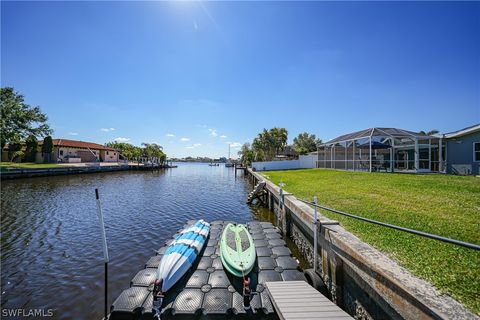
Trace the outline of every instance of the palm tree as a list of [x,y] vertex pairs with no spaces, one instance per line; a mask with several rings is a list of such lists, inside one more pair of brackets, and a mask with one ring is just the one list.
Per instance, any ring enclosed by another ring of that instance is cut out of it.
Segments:
[[254,140],[252,144],[252,149],[255,156],[255,160],[259,161],[266,160],[272,160],[278,152],[284,149],[287,143],[288,135],[288,131],[284,128],[273,128],[269,130],[263,129]]
[[426,135],[430,135],[428,136],[434,135],[439,133],[439,130],[435,129],[431,129],[433,130],[427,131],[427,132],[422,130],[422,131],[419,132],[419,134]]
[[288,138],[288,131],[284,128],[279,128],[275,127],[270,130],[270,133],[273,138],[273,140],[274,156],[284,149],[286,147]]

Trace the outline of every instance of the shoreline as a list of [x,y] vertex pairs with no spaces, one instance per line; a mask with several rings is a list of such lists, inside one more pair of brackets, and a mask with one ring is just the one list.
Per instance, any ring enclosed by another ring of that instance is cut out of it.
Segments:
[[39,177],[55,176],[77,174],[82,174],[106,172],[127,171],[150,171],[164,169],[175,168],[178,166],[162,165],[150,166],[140,165],[132,165],[128,165],[118,166],[119,165],[111,166],[96,166],[74,167],[51,168],[37,169],[2,169],[0,172],[0,180],[8,180]]

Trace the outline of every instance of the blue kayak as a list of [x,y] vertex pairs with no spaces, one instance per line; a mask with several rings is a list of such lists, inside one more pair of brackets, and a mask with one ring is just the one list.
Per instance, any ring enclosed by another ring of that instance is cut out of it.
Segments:
[[205,244],[205,243],[210,231],[210,224],[203,220],[199,220],[194,224],[184,229],[168,247],[161,260],[157,272],[157,279],[162,281],[161,291],[164,292],[168,291],[191,267]]

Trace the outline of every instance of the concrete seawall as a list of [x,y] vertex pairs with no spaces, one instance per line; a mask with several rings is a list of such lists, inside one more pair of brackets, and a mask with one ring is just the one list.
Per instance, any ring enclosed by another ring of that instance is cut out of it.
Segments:
[[[429,283],[413,275],[407,270],[381,252],[364,242],[346,230],[335,221],[319,215],[321,226],[318,232],[318,269],[331,294],[331,300],[358,319],[480,319],[455,300],[441,293]],[[267,201],[268,206],[275,214],[284,235],[292,238],[300,250],[310,263],[313,264],[313,222],[314,210],[290,194],[284,194],[283,208],[280,204],[280,188],[249,168],[245,176],[254,184],[259,181],[266,181]]]
[[169,168],[171,167],[167,166],[157,166],[153,167],[149,166],[125,165],[123,166],[97,166],[75,167],[48,168],[42,169],[7,169],[9,170],[2,169],[0,172],[0,176],[1,180],[14,179],[26,178],[39,177],[54,176],[76,174],[92,173],[109,172],[115,171],[142,170],[155,170]]

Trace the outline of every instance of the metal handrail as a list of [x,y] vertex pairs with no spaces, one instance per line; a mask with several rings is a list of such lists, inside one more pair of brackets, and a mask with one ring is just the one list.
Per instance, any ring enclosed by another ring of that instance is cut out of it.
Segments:
[[351,214],[320,205],[316,204],[313,202],[308,201],[297,198],[300,201],[307,204],[324,210],[342,215],[363,221],[379,225],[401,231],[432,239],[437,240],[456,245],[480,251],[480,245],[475,244],[453,239],[448,238],[437,235],[424,232],[394,225],[362,217]]

